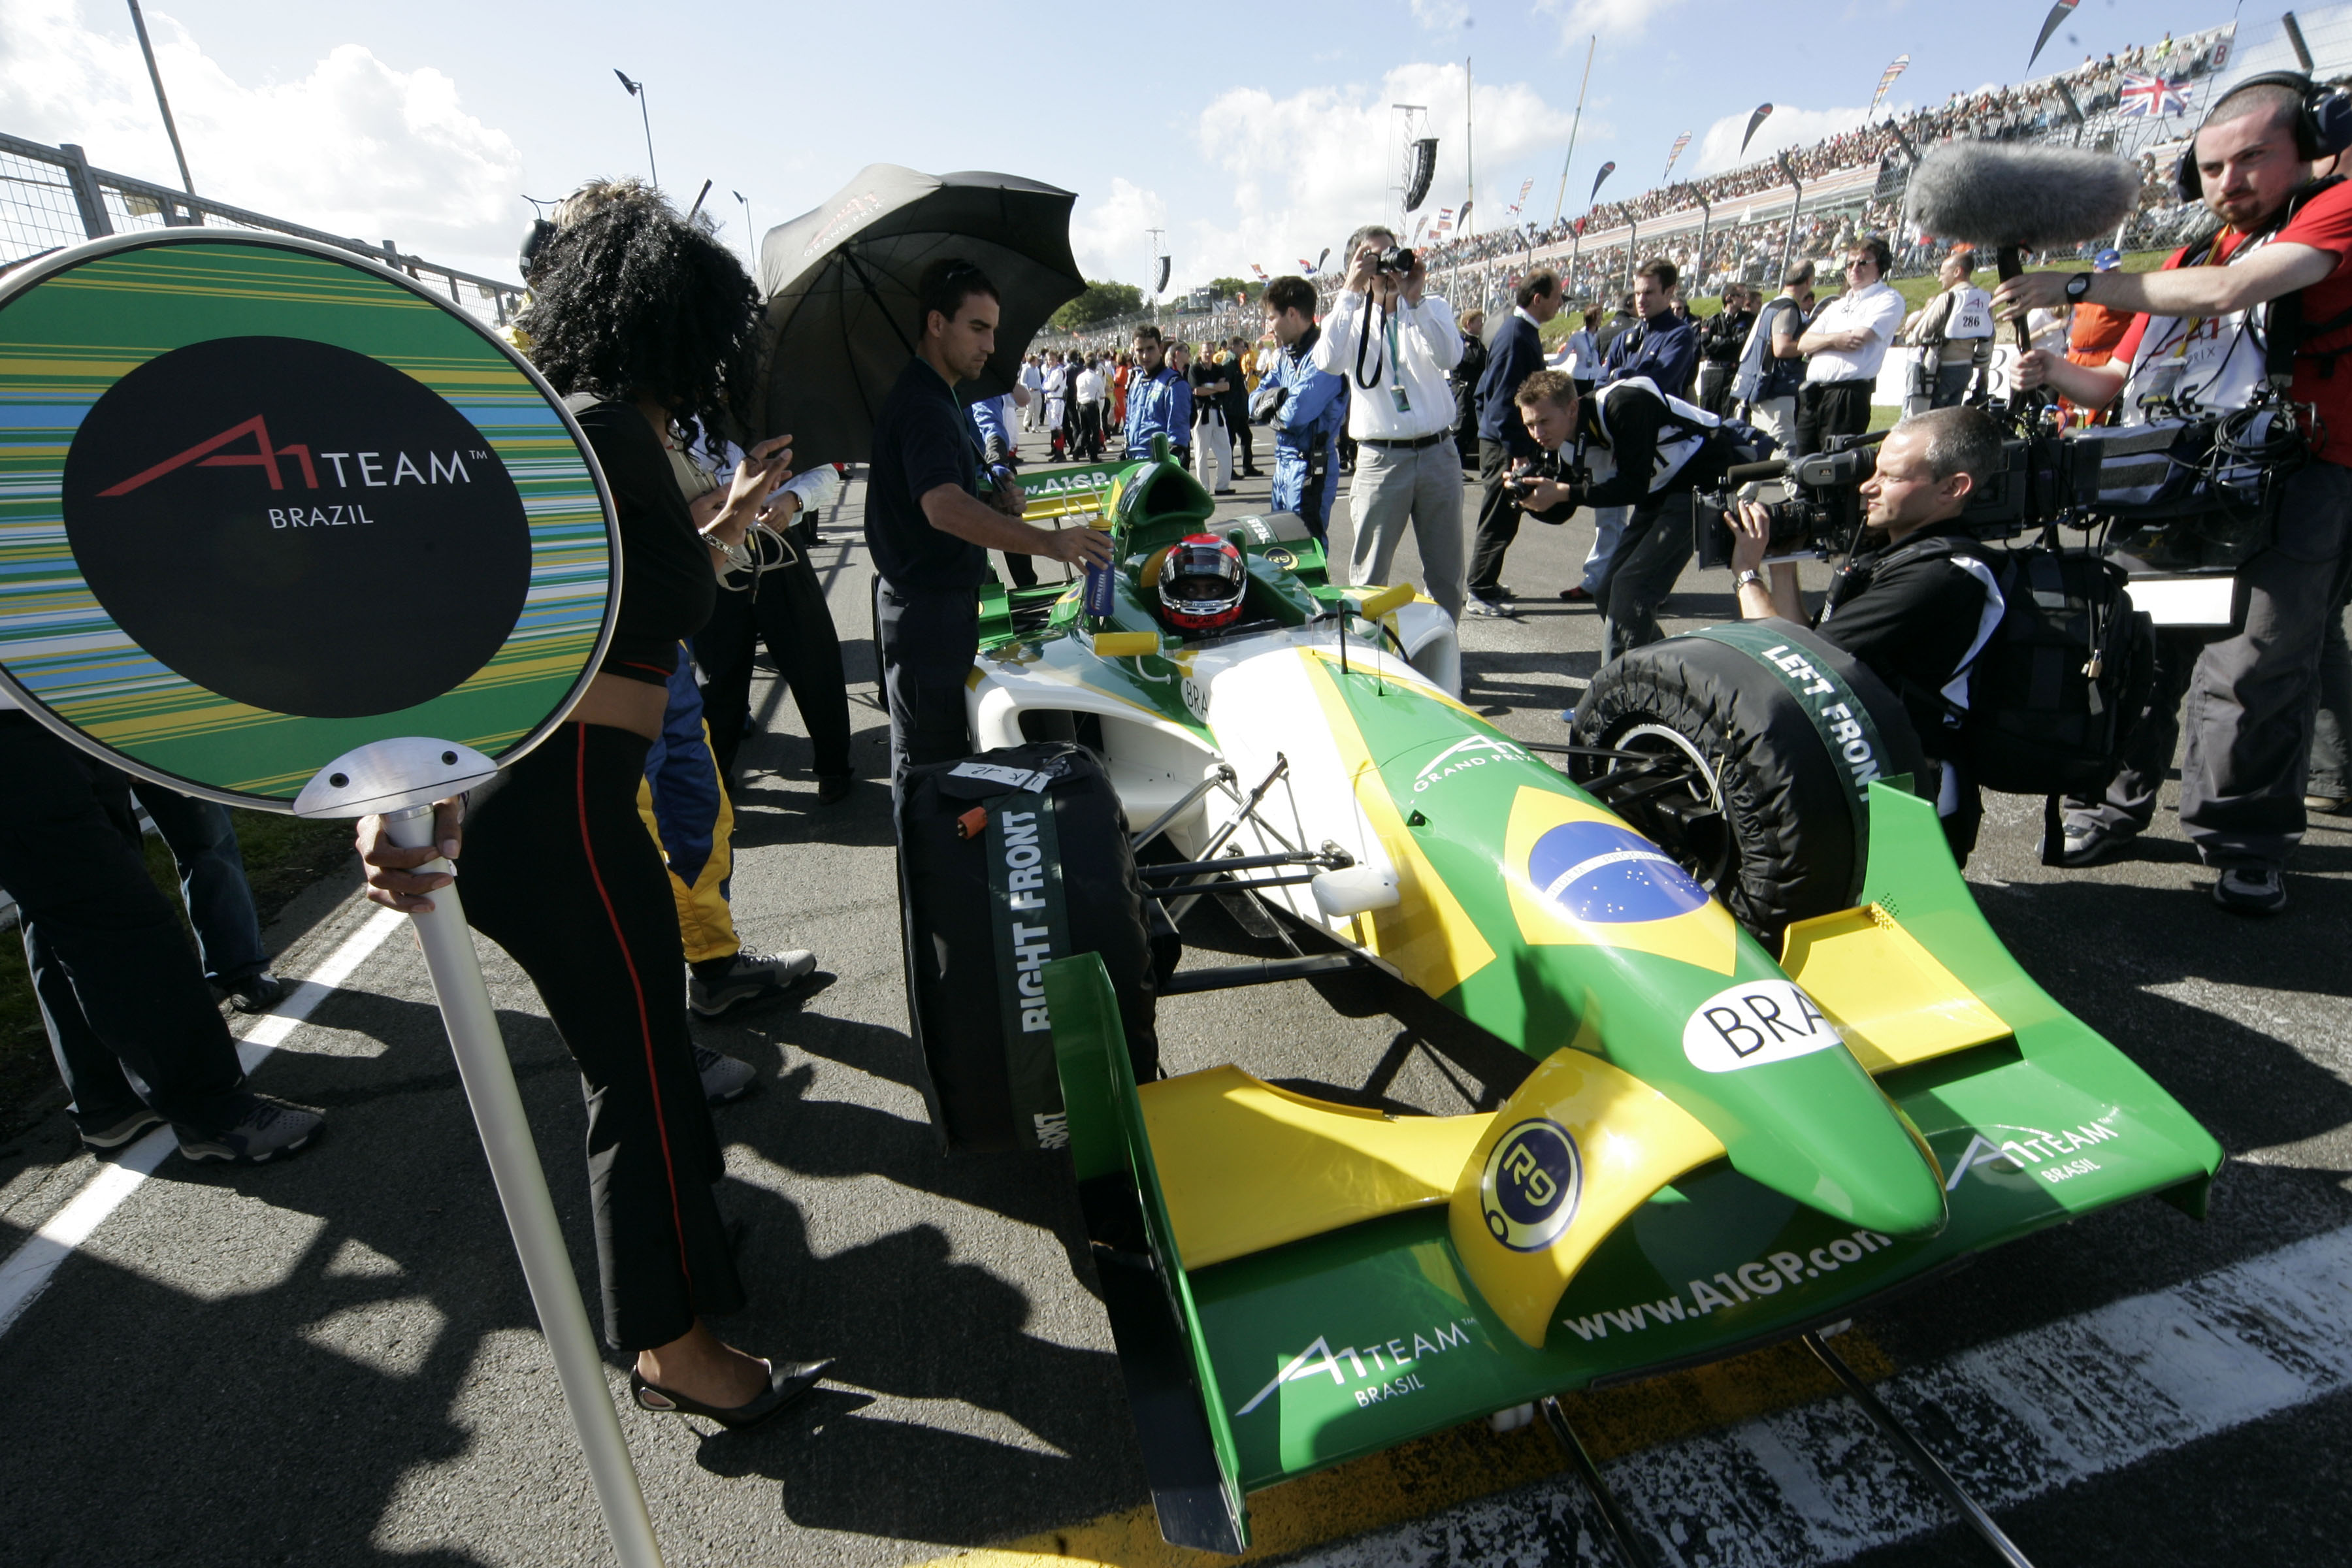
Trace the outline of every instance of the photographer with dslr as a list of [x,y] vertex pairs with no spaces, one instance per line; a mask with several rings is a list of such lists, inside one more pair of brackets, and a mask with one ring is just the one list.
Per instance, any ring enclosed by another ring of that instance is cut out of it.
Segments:
[[[1999,626],[2005,602],[1962,516],[1971,496],[2002,466],[2003,432],[1982,410],[1957,406],[1918,414],[1898,424],[1878,448],[1875,472],[1861,488],[1868,533],[1885,537],[1859,552],[1834,575],[1814,628],[1878,675],[1899,697],[1930,761],[1939,764],[1936,801],[1955,860],[1965,865],[1980,823],[1982,803],[1949,752],[1969,702],[1969,668]],[[1769,584],[1761,569],[1769,550],[1772,520],[1760,503],[1745,499],[1735,515],[1732,559],[1739,613],[1743,619],[1782,618],[1807,624],[1793,563],[1774,563]]]
[[[1549,523],[1562,523],[1580,506],[1631,508],[1622,540],[1593,595],[1603,611],[1603,660],[1662,638],[1655,613],[1694,551],[1690,494],[1716,483],[1742,455],[1717,418],[1637,377],[1612,382],[1582,399],[1570,376],[1549,369],[1526,377],[1514,395],[1519,418],[1542,454],[1533,469],[1514,476],[1509,488],[1520,509]],[[1558,454],[1573,438],[1570,461],[1563,468]]]
[[2284,866],[2306,827],[2305,799],[2325,629],[2352,569],[2352,376],[2336,360],[2352,347],[2352,184],[2310,178],[2312,163],[2352,145],[2352,99],[2321,92],[2292,72],[2249,78],[2212,108],[2179,171],[2183,195],[2200,198],[2225,225],[2212,238],[2177,252],[2160,271],[2030,272],[2000,284],[1994,303],[2004,320],[2070,300],[2144,313],[2104,366],[2083,366],[2040,350],[2021,355],[2013,380],[2021,389],[2046,384],[2080,405],[2099,408],[2122,395],[2126,425],[2169,415],[2175,396],[2219,413],[2249,408],[2270,398],[2273,374],[2292,365],[2287,401],[2311,408],[2289,462],[2275,464],[2276,513],[2268,543],[2236,569],[2242,629],[2202,647],[2191,670],[2165,683],[2103,801],[2068,801],[2062,863],[2084,867],[2104,858],[2150,823],[2176,731],[2170,693],[2187,689],[2179,822],[2206,864],[2219,870],[2213,897],[2235,913],[2273,914],[2286,904]]
[[1463,614],[1465,582],[1462,466],[1454,444],[1454,400],[1446,374],[1461,359],[1462,341],[1448,302],[1425,291],[1426,266],[1383,226],[1365,226],[1348,240],[1349,271],[1310,356],[1317,369],[1350,378],[1353,389],[1347,429],[1360,450],[1349,494],[1354,539],[1349,580],[1357,584],[1386,584],[1408,521],[1412,528],[1428,593],[1457,623]]

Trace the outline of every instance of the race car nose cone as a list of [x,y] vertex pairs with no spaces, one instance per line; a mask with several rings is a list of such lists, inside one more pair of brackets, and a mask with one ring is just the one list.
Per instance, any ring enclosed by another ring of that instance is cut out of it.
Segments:
[[[1863,1093],[1805,1098],[1805,1104],[1780,1104],[1726,1142],[1731,1164],[1746,1176],[1845,1223],[1906,1239],[1929,1237],[1941,1231],[1948,1219],[1942,1180],[1886,1101],[1854,1066]],[[1853,1065],[1850,1058],[1823,1060],[1822,1069]],[[1769,1096],[1771,1092],[1759,1081],[1753,1088]]]
[[1707,998],[1690,1013],[1681,1043],[1679,1083],[1667,1090],[1707,1124],[1724,1144],[1733,1166],[1755,1181],[1843,1221],[1895,1237],[1924,1237],[1939,1232],[1948,1219],[1941,1178],[1910,1130],[1803,988],[1784,978],[1740,981]]

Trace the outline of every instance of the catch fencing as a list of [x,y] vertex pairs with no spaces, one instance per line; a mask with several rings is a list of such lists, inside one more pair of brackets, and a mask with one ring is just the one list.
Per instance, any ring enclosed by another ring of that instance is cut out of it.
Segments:
[[344,249],[399,270],[447,294],[453,302],[492,325],[504,325],[521,304],[522,285],[452,268],[402,251],[389,239],[375,243],[333,234],[92,166],[78,144],[54,146],[0,132],[0,268],[47,251],[110,235],[180,226],[216,226],[288,235]]

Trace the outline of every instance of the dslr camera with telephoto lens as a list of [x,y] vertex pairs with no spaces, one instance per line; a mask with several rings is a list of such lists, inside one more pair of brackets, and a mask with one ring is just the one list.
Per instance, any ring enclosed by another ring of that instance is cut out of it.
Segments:
[[1381,274],[1400,277],[1407,276],[1413,270],[1417,260],[1415,252],[1410,248],[1391,245],[1381,252],[1375,259],[1376,270]]

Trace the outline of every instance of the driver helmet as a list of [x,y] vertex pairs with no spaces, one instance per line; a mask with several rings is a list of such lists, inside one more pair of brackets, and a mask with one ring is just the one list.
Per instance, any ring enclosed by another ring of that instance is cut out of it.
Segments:
[[1158,590],[1163,614],[1170,626],[1181,631],[1197,633],[1217,630],[1233,624],[1240,617],[1247,578],[1240,552],[1229,542],[1209,533],[1188,536],[1171,548],[1159,573]]

